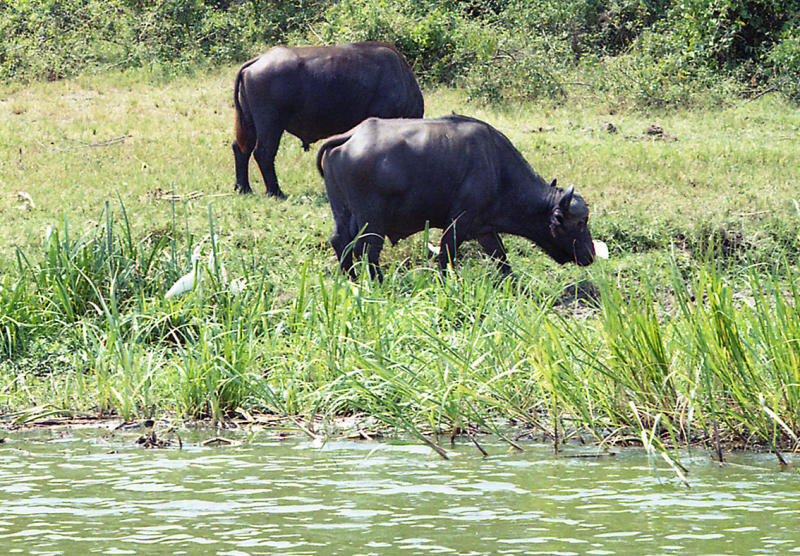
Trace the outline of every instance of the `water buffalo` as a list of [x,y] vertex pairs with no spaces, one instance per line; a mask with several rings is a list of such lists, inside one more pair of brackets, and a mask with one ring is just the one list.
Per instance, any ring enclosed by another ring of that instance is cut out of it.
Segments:
[[306,47],[275,47],[263,55],[247,62],[237,72],[234,85],[235,125],[235,139],[233,146],[236,174],[235,191],[251,193],[248,172],[250,154],[254,155],[262,174],[268,195],[283,197],[275,172],[274,161],[282,134],[286,131],[300,139],[306,151],[315,141],[347,131],[370,116],[386,118],[421,118],[424,110],[423,96],[412,71],[400,53],[390,46],[378,43],[366,42],[334,46]]
[[537,175],[519,152],[503,134],[484,122],[460,115],[452,115],[436,119],[394,120],[368,119],[347,133],[330,138],[321,145],[317,159],[318,169],[323,176],[335,223],[335,229],[330,241],[344,270],[354,277],[353,256],[367,255],[371,277],[382,277],[377,265],[385,236],[393,243],[429,227],[444,229],[438,257],[439,266],[443,271],[455,259],[458,247],[465,240],[475,239],[489,255],[495,259],[501,272],[508,275],[511,271],[499,233],[507,233],[531,239],[559,264],[573,262],[582,266],[592,264],[595,254],[588,223],[589,207],[572,187],[565,191]]

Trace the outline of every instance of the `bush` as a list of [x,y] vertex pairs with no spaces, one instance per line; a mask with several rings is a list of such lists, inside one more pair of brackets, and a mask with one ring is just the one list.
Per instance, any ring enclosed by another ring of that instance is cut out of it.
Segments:
[[134,10],[130,31],[132,50],[129,59],[133,67],[159,63],[172,64],[193,63],[204,64],[219,64],[241,59],[248,54],[249,13],[239,6],[232,6],[225,11],[204,4],[203,0],[171,0]]
[[472,98],[495,102],[503,102],[519,100],[550,99],[559,99],[567,96],[558,75],[565,70],[564,64],[559,64],[558,59],[565,59],[556,52],[550,51],[540,45],[533,44],[520,46],[504,36],[493,56],[483,63],[473,65],[460,80],[460,84]]
[[778,86],[789,99],[796,103],[800,103],[800,30],[796,27],[792,26],[785,30],[780,41],[767,53],[767,59],[774,69],[773,74]]
[[687,49],[687,55],[701,58],[715,69],[732,69],[744,61],[758,61],[772,45],[777,43],[786,26],[796,26],[797,13],[800,8],[800,0],[688,0],[675,5],[669,15],[673,34],[683,38]]
[[7,82],[40,79],[54,80],[77,75],[84,71],[98,71],[110,68],[167,67],[207,66],[244,60],[255,49],[263,49],[262,44],[285,40],[290,33],[307,24],[306,7],[319,10],[329,2],[276,1],[258,0],[246,2],[231,2],[227,0],[70,0],[12,0],[5,4],[0,21],[0,79]]
[[370,0],[344,0],[327,10],[321,29],[321,36],[326,43],[337,43],[355,41],[383,41],[394,45],[402,52],[420,80],[426,83],[452,85],[474,65],[483,63],[493,55],[497,44],[495,36],[485,24],[468,19],[457,10],[449,11],[437,3],[423,4],[409,0],[389,4]]
[[520,34],[521,29],[530,30],[526,36],[545,35],[552,41],[562,41],[567,44],[576,60],[588,54],[617,54],[622,52],[638,38],[643,31],[649,28],[663,16],[671,0],[514,0],[500,19],[508,30]]
[[714,73],[702,64],[694,64],[681,55],[674,37],[657,31],[645,32],[628,53],[603,59],[604,78],[595,85],[612,98],[627,98],[632,104],[642,107],[662,108],[679,105],[684,106],[699,103],[719,104],[730,98],[730,91],[727,87],[728,83],[723,76]]
[[564,96],[563,82],[578,81],[638,106],[670,106],[693,103],[699,97],[716,103],[735,89],[738,94],[755,94],[770,87],[779,88],[791,99],[800,101],[800,33],[797,26],[800,0],[462,0],[126,0],[7,0],[0,15],[0,78],[6,82],[36,79],[59,79],[84,72],[147,67],[177,70],[236,62],[277,43],[337,43],[362,40],[386,41],[399,48],[424,84],[465,86],[471,96],[496,101]]
[[6,81],[29,78],[58,79],[75,74],[116,57],[120,49],[117,42],[118,34],[117,15],[122,6],[117,2],[105,2],[97,0],[47,0],[35,2],[16,1],[7,3],[0,19],[0,78]]

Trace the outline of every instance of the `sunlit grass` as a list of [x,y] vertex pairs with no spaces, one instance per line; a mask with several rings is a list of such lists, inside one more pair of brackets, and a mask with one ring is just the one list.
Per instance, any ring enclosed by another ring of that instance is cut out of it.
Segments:
[[[352,282],[311,255],[289,282],[277,283],[266,261],[250,266],[225,258],[222,244],[217,255],[228,276],[245,274],[247,286],[238,293],[208,272],[195,290],[170,301],[163,296],[176,274],[167,240],[147,249],[129,240],[126,223],[108,217],[102,226],[77,234],[65,220],[44,240],[41,255],[21,254],[20,285],[13,289],[13,323],[26,335],[5,345],[20,366],[40,349],[35,339],[51,337],[58,343],[75,346],[61,368],[50,369],[44,378],[55,385],[30,391],[29,381],[4,372],[0,402],[7,409],[33,404],[118,414],[127,420],[169,410],[181,415],[222,420],[240,408],[296,416],[366,414],[435,443],[424,434],[451,435],[476,425],[491,430],[498,418],[523,422],[550,437],[556,445],[574,435],[592,435],[602,442],[626,441],[640,436],[645,444],[664,447],[710,441],[715,433],[731,446],[768,444],[776,451],[793,448],[798,430],[799,291],[752,270],[739,278],[723,276],[713,263],[697,263],[685,277],[675,259],[667,259],[671,281],[656,283],[646,275],[616,272],[608,263],[589,269],[583,279],[597,288],[593,298],[563,302],[569,281],[547,287],[521,278],[500,282],[491,265],[470,261],[441,279],[433,264],[391,266],[385,282]],[[209,213],[209,237],[215,234]]]
[[[800,295],[797,290],[800,214],[796,205],[798,112],[769,98],[711,114],[610,114],[602,103],[489,107],[470,104],[459,91],[428,91],[428,115],[459,112],[485,119],[505,132],[542,176],[575,186],[591,204],[593,233],[610,244],[612,259],[586,269],[556,266],[526,240],[507,238],[515,279],[503,281],[469,243],[455,272],[440,278],[421,234],[384,250],[385,282],[351,282],[341,274],[327,240],[333,224],[312,156],[286,136],[276,164],[288,201],[268,199],[254,182],[255,196],[232,195],[230,71],[163,84],[82,80],[16,90],[13,107],[0,103],[0,181],[6,194],[0,200],[0,262],[0,413],[37,408],[134,419],[167,414],[225,420],[240,411],[282,414],[313,435],[326,435],[318,425],[346,415],[367,415],[444,449],[453,435],[480,430],[496,432],[515,442],[501,423],[513,422],[548,438],[558,450],[567,439],[592,437],[603,444],[634,442],[661,452],[679,470],[675,446],[796,448],[800,419]],[[190,269],[193,250],[203,251],[204,279],[194,291],[168,301],[163,294]],[[643,140],[643,129],[656,120],[678,141]],[[37,204],[33,211],[20,210],[16,190],[27,191]],[[616,121],[617,135],[600,131],[603,120]],[[207,263],[211,250],[227,273]]]

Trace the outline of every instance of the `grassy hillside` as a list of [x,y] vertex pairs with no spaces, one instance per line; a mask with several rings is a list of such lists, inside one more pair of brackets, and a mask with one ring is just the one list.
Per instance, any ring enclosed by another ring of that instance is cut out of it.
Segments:
[[[593,234],[610,245],[612,259],[588,268],[558,267],[533,245],[516,237],[506,240],[517,279],[500,283],[491,263],[470,245],[458,270],[441,285],[421,234],[384,251],[385,283],[351,283],[340,275],[328,238],[333,224],[312,153],[304,153],[297,139],[285,137],[276,163],[286,202],[264,197],[259,177],[252,196],[233,195],[231,87],[235,66],[205,74],[162,81],[113,75],[43,83],[0,92],[0,263],[4,270],[0,285],[0,410],[6,422],[22,423],[49,411],[120,415],[126,419],[164,415],[224,418],[238,410],[327,419],[358,412],[415,433],[462,431],[471,424],[492,431],[496,418],[513,419],[555,439],[586,432],[611,442],[635,439],[651,446],[715,441],[714,430],[723,443],[791,449],[799,432],[800,293],[797,289],[800,222],[797,192],[800,179],[800,113],[774,94],[707,111],[627,111],[585,95],[566,102],[522,103],[500,107],[471,102],[461,90],[428,88],[426,116],[458,112],[486,120],[507,135],[541,176],[574,186],[590,202]],[[163,294],[190,266],[190,252],[201,243],[205,262],[213,250],[229,281],[212,265],[198,291],[172,301]],[[644,133],[654,123],[664,128],[661,137]],[[240,294],[229,289],[234,278],[246,285]]]

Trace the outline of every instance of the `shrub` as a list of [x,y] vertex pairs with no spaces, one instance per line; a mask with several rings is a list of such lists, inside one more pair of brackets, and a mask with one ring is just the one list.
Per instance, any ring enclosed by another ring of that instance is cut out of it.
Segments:
[[551,39],[567,43],[576,59],[585,55],[602,53],[615,54],[622,52],[639,37],[642,32],[650,27],[663,16],[671,0],[513,0],[508,8],[502,15],[501,19],[509,30],[531,29],[527,36],[543,34]]
[[75,74],[95,65],[113,59],[119,50],[116,40],[119,28],[116,22],[121,5],[117,2],[104,2],[97,0],[49,0],[33,2],[19,0],[6,3],[0,23],[0,78],[6,81],[22,78],[42,78],[52,80]]
[[796,102],[800,97],[800,32],[797,25],[800,0],[450,0],[149,0],[6,0],[0,13],[0,80],[59,79],[84,72],[143,67],[178,70],[243,61],[253,53],[278,43],[337,43],[362,40],[384,41],[395,45],[405,56],[423,83],[465,86],[471,96],[497,101],[564,96],[561,83],[568,81],[586,82],[585,70],[598,81],[589,85],[642,107],[688,104],[703,96],[717,101],[729,95],[733,83],[739,94],[751,94],[775,86]]
[[307,25],[310,14],[318,13],[329,1],[314,2],[253,0],[248,2],[230,2],[226,0],[52,0],[11,0],[5,4],[0,21],[0,79],[7,81],[26,81],[32,79],[59,79],[76,75],[84,71],[115,68],[200,66],[241,61],[262,44],[286,40],[289,34]]
[[355,41],[383,41],[394,45],[402,52],[421,80],[427,83],[454,84],[457,78],[467,72],[472,65],[482,63],[493,54],[496,40],[491,31],[478,21],[470,21],[458,11],[449,11],[434,3],[423,5],[410,0],[390,4],[368,0],[345,0],[328,9],[321,30],[321,37],[328,43]]
[[629,52],[615,57],[605,57],[603,61],[605,72],[604,79],[596,85],[610,96],[627,98],[635,106],[661,108],[679,105],[683,106],[699,103],[719,104],[729,97],[725,79],[721,75],[713,73],[706,65],[693,63],[681,54],[675,38],[655,30],[644,33]]
[[549,99],[563,98],[566,94],[559,78],[559,71],[565,68],[556,61],[560,59],[558,53],[549,52],[538,45],[518,45],[504,36],[494,54],[482,63],[473,65],[459,81],[470,97],[495,102],[518,100]]
[[773,65],[773,75],[776,80],[777,84],[788,98],[796,103],[800,102],[800,29],[794,26],[790,26],[784,31],[781,39],[767,54],[767,60]]

